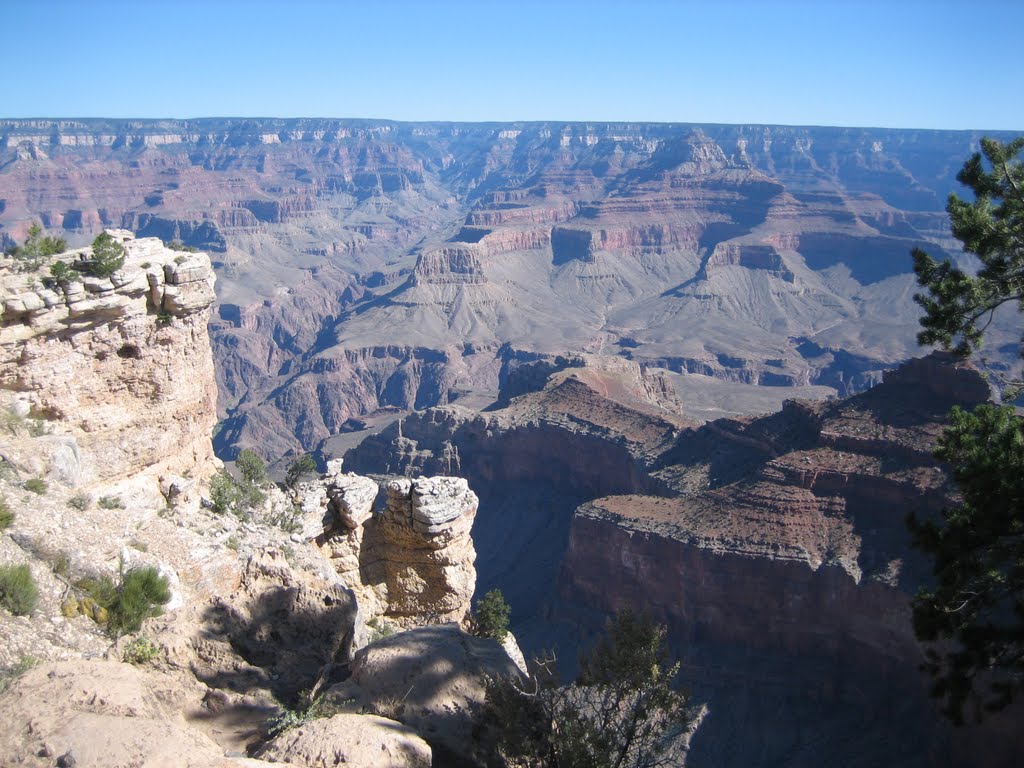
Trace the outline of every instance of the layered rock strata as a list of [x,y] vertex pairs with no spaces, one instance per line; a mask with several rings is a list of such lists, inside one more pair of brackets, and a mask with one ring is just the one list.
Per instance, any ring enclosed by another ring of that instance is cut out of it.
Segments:
[[[216,420],[216,390],[207,324],[214,299],[214,274],[207,254],[171,251],[155,238],[136,239],[128,232],[114,231],[126,250],[124,266],[108,278],[83,277],[69,282],[41,284],[40,274],[15,272],[10,259],[0,269],[0,292],[4,316],[0,329],[0,388],[16,393],[28,415],[45,419],[59,432],[75,439],[89,470],[81,482],[110,480],[144,472],[152,476],[196,470],[207,473],[215,466],[210,435]],[[81,250],[53,258],[72,264],[85,254]]]
[[470,533],[477,511],[478,499],[463,478],[441,477],[390,480],[386,485],[386,504],[376,513],[373,506],[379,490],[375,481],[349,473],[331,478],[326,490],[334,517],[317,541],[344,583],[357,594],[365,621],[372,622],[382,619],[399,626],[465,620],[476,585],[475,551]]
[[[439,124],[352,120],[221,119],[132,121],[0,120],[0,243],[22,240],[32,220],[82,243],[106,226],[123,226],[211,251],[221,278],[219,314],[213,325],[224,426],[216,448],[226,458],[249,446],[271,459],[297,449],[311,450],[346,422],[383,408],[425,408],[462,400],[480,407],[495,398],[503,345],[530,353],[567,357],[587,352],[754,386],[790,387],[821,384],[851,395],[879,381],[883,371],[915,353],[916,309],[912,302],[911,248],[960,259],[944,208],[958,169],[982,133],[848,128],[600,123]],[[1018,332],[997,319],[987,334],[1000,365],[1016,365]]]

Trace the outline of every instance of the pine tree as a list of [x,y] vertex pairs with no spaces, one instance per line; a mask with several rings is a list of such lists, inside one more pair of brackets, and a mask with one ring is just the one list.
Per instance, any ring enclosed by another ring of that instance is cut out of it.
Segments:
[[[945,713],[956,722],[963,722],[966,703],[973,702],[975,715],[1005,707],[1024,686],[1024,422],[1011,408],[982,405],[970,413],[954,409],[935,456],[950,463],[964,502],[943,512],[940,520],[919,521],[912,515],[909,521],[916,545],[933,558],[934,584],[917,595],[913,605],[914,628],[919,639],[932,644],[926,667],[934,677],[933,694],[942,700]],[[915,274],[924,291],[913,298],[925,311],[918,339],[921,344],[937,343],[966,357],[978,349],[996,310],[1009,303],[1024,311],[1024,168],[1016,158],[1024,147],[1024,137],[1006,144],[983,138],[981,151],[968,160],[956,178],[974,192],[973,202],[951,195],[947,208],[953,235],[981,262],[978,271],[971,275],[947,261],[937,262],[919,248],[913,252]],[[1019,381],[1010,390],[1019,393]]]

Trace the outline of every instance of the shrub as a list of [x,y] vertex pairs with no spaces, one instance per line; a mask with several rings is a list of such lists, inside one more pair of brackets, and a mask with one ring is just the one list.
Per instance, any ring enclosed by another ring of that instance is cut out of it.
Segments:
[[23,486],[26,490],[30,491],[39,495],[44,495],[47,493],[48,487],[47,483],[43,479],[35,477],[24,481]]
[[38,602],[38,589],[27,565],[9,565],[0,567],[0,604],[14,615],[28,615],[34,610]]
[[341,707],[336,703],[326,700],[322,694],[310,700],[307,694],[303,696],[299,707],[293,710],[285,710],[270,719],[267,724],[267,736],[272,738],[294,728],[308,723],[316,719],[330,717],[342,711]]
[[80,511],[84,511],[89,508],[92,502],[92,498],[88,493],[80,492],[69,498],[67,502],[69,506]]
[[35,271],[39,269],[44,258],[67,250],[66,239],[43,235],[42,227],[37,223],[33,223],[29,228],[26,239],[22,246],[17,246],[8,250],[6,253],[19,261],[18,267],[19,271],[26,272]]
[[120,497],[115,495],[109,495],[107,496],[103,496],[98,499],[97,504],[101,509],[111,510],[116,509],[124,509],[125,505]]
[[222,469],[210,481],[210,499],[214,512],[221,514],[233,512],[242,495],[240,486]]
[[[143,621],[162,612],[161,606],[169,602],[171,596],[168,581],[156,568],[150,566],[132,569],[123,574],[120,583],[115,585],[112,579],[106,576],[79,580],[75,585],[88,596],[83,600],[83,613],[90,615],[99,623],[103,623],[101,617],[106,620],[109,632],[116,637],[138,631]],[[87,604],[90,600],[104,612],[100,613]]]
[[686,696],[671,687],[680,665],[668,663],[665,628],[644,617],[625,612],[609,623],[605,638],[580,663],[580,675],[573,685],[557,686],[550,659],[534,665],[538,671],[528,684],[516,678],[486,679],[486,718],[497,730],[499,752],[505,764],[541,766],[616,766],[629,767],[682,765],[685,748],[685,734],[690,721]]
[[394,627],[389,623],[375,617],[367,622],[367,626],[370,631],[368,637],[368,643],[373,643],[393,635],[395,631]]
[[181,241],[177,240],[173,240],[166,244],[169,249],[182,252],[196,252],[199,250],[194,247],[186,245]]
[[498,589],[492,589],[477,603],[475,618],[477,634],[484,637],[490,637],[500,642],[503,641],[508,631],[511,609],[505,600],[502,592]]
[[104,278],[110,276],[124,265],[125,251],[124,246],[108,233],[105,232],[96,237],[92,244],[92,257],[85,262],[85,271],[91,276]]
[[66,285],[80,279],[78,272],[71,267],[66,261],[57,261],[50,266],[49,277],[44,279],[44,283],[51,287],[55,285]]
[[6,500],[2,497],[0,497],[0,531],[5,530],[11,526],[15,518],[15,514],[10,508]]
[[317,471],[317,465],[313,455],[306,453],[290,465],[287,470],[285,483],[288,488],[293,488],[298,481],[306,474],[310,474]]
[[158,656],[159,650],[157,646],[144,635],[140,635],[125,645],[122,655],[122,660],[127,663],[138,665],[151,661]]
[[236,458],[235,465],[244,479],[248,482],[257,485],[267,482],[267,475],[266,466],[264,462],[256,453],[249,449],[243,449]]
[[133,569],[124,574],[118,592],[117,599],[109,607],[109,628],[116,635],[126,634],[138,631],[143,621],[147,618],[159,615],[162,611],[161,606],[170,601],[171,595],[167,578],[161,575],[156,568],[150,566]]

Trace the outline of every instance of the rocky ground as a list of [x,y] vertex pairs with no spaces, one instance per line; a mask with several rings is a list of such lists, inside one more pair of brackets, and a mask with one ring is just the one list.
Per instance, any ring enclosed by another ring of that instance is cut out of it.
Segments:
[[[215,420],[212,360],[206,326],[214,281],[207,254],[174,252],[156,241],[115,232],[127,250],[125,264],[107,280],[79,279],[50,289],[10,261],[0,267],[0,298],[4,307],[0,342],[0,764],[14,766],[211,766],[283,764],[298,766],[430,766],[435,743],[447,755],[468,756],[476,750],[473,726],[482,704],[481,674],[520,674],[509,653],[495,641],[469,637],[463,631],[476,579],[470,530],[478,501],[463,478],[395,479],[380,500],[376,481],[341,471],[340,461],[329,464],[327,476],[308,476],[287,493],[262,479],[229,481],[212,452],[210,432]],[[116,601],[95,586],[105,580],[125,598],[131,573],[149,567],[167,584],[168,598],[136,629],[115,624]],[[410,653],[434,678],[419,677],[415,696],[394,697],[395,680],[405,680]],[[372,661],[374,673],[355,680],[352,672],[387,635],[388,651]],[[35,602],[7,576],[14,567],[26,567],[37,592]],[[444,724],[452,707],[465,713],[457,727]],[[427,636],[398,631],[429,624]],[[50,259],[75,263],[77,251]]]

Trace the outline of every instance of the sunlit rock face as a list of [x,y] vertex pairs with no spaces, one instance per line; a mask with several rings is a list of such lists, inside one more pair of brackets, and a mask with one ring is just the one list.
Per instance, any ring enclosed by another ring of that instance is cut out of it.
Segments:
[[[981,133],[873,129],[604,123],[437,124],[344,120],[207,120],[186,121],[0,121],[0,242],[20,241],[32,220],[83,244],[105,226],[125,226],[141,235],[180,240],[214,254],[220,294],[211,326],[223,423],[216,445],[225,457],[249,446],[269,457],[313,447],[353,419],[383,408],[422,408],[461,401],[476,406],[497,394],[505,350],[556,355],[585,353],[623,358],[670,371],[776,388],[820,384],[847,395],[879,382],[882,372],[914,354],[916,321],[909,253],[914,246],[960,259],[960,247],[949,236],[944,201],[958,186],[954,176]],[[990,329],[991,350],[1017,340],[1011,327]]]
[[[0,334],[0,387],[21,401],[30,414],[51,421],[55,429],[76,442],[83,474],[75,480],[85,482],[119,479],[137,474],[209,474],[215,468],[210,435],[216,420],[216,393],[213,360],[207,326],[213,301],[215,277],[207,254],[172,251],[155,238],[135,239],[129,232],[115,232],[127,251],[124,266],[108,278],[85,277],[61,284],[42,280],[46,267],[38,274],[15,271],[15,262],[9,258],[0,269],[0,299],[4,303]],[[74,263],[84,256],[83,252],[70,252],[52,258]]]

